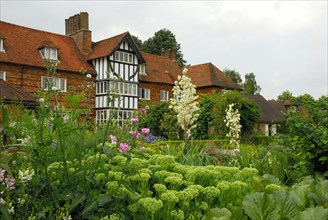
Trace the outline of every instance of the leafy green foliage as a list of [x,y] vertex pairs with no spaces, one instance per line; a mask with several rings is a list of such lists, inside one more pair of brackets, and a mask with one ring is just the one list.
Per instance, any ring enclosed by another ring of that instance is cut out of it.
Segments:
[[301,212],[299,214],[297,218],[297,219],[302,220],[319,220],[317,219],[327,220],[328,218],[328,209],[324,209],[323,207],[319,206],[318,206],[314,208],[308,208]]
[[232,103],[236,103],[235,108],[239,110],[241,120],[239,121],[242,126],[241,132],[244,139],[245,139],[254,131],[254,127],[260,118],[260,111],[258,105],[251,100],[243,97],[238,91],[223,91],[212,95],[212,99],[214,103],[212,114],[213,120],[213,125],[215,126],[216,134],[221,138],[225,137],[227,132],[227,128],[224,123],[225,115],[225,111],[228,107],[228,105]]
[[169,107],[169,103],[167,102],[158,102],[149,106],[147,113],[144,117],[140,124],[141,127],[145,127],[149,128],[152,134],[156,136],[163,136],[172,139],[178,139],[180,135],[179,130],[180,130],[177,125],[177,119],[175,115]]
[[208,133],[209,125],[211,125],[213,121],[212,115],[211,114],[214,103],[210,96],[208,95],[203,95],[200,100],[199,103],[199,108],[200,108],[198,113],[199,115],[198,119],[196,122],[196,127],[193,131],[193,138],[199,140],[204,140],[209,138]]
[[240,73],[238,72],[234,69],[232,70],[233,69],[229,69],[225,68],[223,71],[224,74],[232,79],[237,85],[242,86],[242,79]]
[[183,58],[183,55],[181,51],[181,46],[177,42],[174,34],[169,30],[165,28],[155,32],[154,36],[144,41],[141,47],[141,50],[145,52],[157,55],[161,55],[164,52],[170,50],[175,50],[176,52],[176,59],[177,63],[181,66],[185,66],[186,62]]
[[304,159],[308,161],[313,165],[313,169],[322,173],[327,172],[328,162],[328,97],[322,96],[321,98],[313,102],[312,105],[307,105],[307,112],[304,113],[293,110],[290,110],[287,115],[287,126],[289,130],[287,137],[286,144],[294,148]]
[[245,76],[245,80],[243,84],[243,90],[245,93],[252,94],[259,94],[261,90],[261,88],[257,83],[255,78],[255,74],[253,73],[246,73]]
[[253,220],[277,219],[278,219],[278,211],[276,208],[274,203],[272,203],[273,199],[272,195],[269,195],[265,193],[256,193],[246,196],[243,202],[243,208],[247,215]]

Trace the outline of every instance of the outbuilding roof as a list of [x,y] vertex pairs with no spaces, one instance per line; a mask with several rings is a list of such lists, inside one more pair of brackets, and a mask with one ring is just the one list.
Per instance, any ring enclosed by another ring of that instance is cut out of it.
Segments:
[[213,87],[225,89],[240,89],[238,85],[230,78],[224,74],[221,70],[211,63],[204,63],[206,64],[201,64],[189,66],[186,68],[188,69],[187,76],[191,78],[193,83],[195,84],[197,88],[208,87]]
[[285,117],[283,113],[275,106],[271,104],[262,96],[258,94],[257,95],[249,94],[243,94],[243,96],[254,101],[260,107],[260,111],[261,115],[260,122],[268,123],[279,122],[285,121]]
[[36,100],[28,93],[23,90],[24,89],[19,88],[19,89],[7,83],[3,80],[0,80],[0,98],[6,103],[12,103],[16,101],[21,101],[25,104],[29,106],[36,106],[37,104]]

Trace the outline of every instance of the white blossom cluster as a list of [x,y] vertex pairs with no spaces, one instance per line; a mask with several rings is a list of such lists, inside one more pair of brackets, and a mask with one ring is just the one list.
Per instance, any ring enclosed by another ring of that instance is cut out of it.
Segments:
[[226,110],[226,118],[224,121],[229,129],[229,131],[226,136],[230,138],[230,144],[234,146],[238,150],[240,145],[239,140],[239,134],[241,130],[240,119],[240,115],[237,108],[234,110],[233,108],[235,104],[233,103],[231,104],[230,104]]
[[175,81],[175,85],[172,90],[173,92],[174,98],[171,98],[170,101],[171,105],[170,106],[176,113],[179,126],[185,131],[185,138],[189,138],[191,134],[191,130],[197,126],[193,124],[197,119],[199,115],[196,113],[199,109],[198,104],[195,85],[192,83],[190,78],[186,74],[189,69],[185,68],[184,69],[181,76],[180,74],[177,81]]

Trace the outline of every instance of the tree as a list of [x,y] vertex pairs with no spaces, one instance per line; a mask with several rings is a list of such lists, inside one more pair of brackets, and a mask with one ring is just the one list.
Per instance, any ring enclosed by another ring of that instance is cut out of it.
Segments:
[[213,94],[212,99],[214,103],[212,114],[213,121],[211,124],[214,126],[216,134],[214,134],[220,138],[224,138],[228,132],[228,128],[224,122],[226,113],[225,112],[228,107],[231,103],[235,103],[235,108],[239,110],[240,115],[241,133],[242,137],[245,139],[251,134],[253,133],[254,128],[255,124],[259,121],[260,117],[260,110],[258,105],[251,100],[247,98],[243,97],[241,93],[237,91],[227,91],[223,90],[223,91]]
[[140,39],[136,36],[132,35],[133,40],[136,45],[137,45],[139,49],[141,48],[143,43],[141,39]]
[[255,74],[253,73],[246,73],[245,76],[245,80],[243,86],[244,92],[250,94],[259,94],[261,90],[261,88],[257,83],[255,79]]
[[295,149],[299,156],[302,156],[305,162],[303,163],[310,162],[314,171],[318,171],[322,173],[327,173],[324,175],[328,176],[327,166],[328,168],[328,100],[328,96],[323,96],[317,100],[315,100],[311,103],[307,103],[307,111],[306,113],[293,110],[289,110],[287,114],[287,126],[289,130],[285,143],[285,144],[290,146]]
[[291,101],[295,101],[295,97],[293,95],[291,91],[287,90],[286,90],[280,95],[278,95],[277,99],[280,101],[287,101],[285,100]]
[[180,44],[177,43],[175,36],[170,30],[164,28],[156,32],[153,37],[150,38],[145,41],[144,42],[141,47],[141,50],[145,52],[157,55],[162,55],[163,51],[174,50],[176,51],[176,62],[177,62],[179,66],[185,66],[186,62],[187,61],[183,59],[183,53],[182,55]]
[[242,86],[242,79],[240,74],[235,69],[231,70],[233,69],[229,69],[225,68],[223,71],[223,73],[234,81],[234,82],[240,86]]

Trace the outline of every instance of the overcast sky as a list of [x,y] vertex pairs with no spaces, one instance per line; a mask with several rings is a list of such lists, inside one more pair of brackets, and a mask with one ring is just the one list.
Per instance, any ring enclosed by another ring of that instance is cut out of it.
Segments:
[[89,12],[89,27],[92,32],[92,41],[98,41],[128,31],[142,40],[146,40],[159,30],[165,28],[171,30],[175,35],[187,63],[192,65],[210,62],[222,70],[225,68],[234,69],[240,73],[243,79],[245,73],[253,72],[256,76],[257,83],[262,87],[261,94],[268,99],[274,99],[285,90],[289,90],[296,96],[308,93],[317,99],[322,95],[328,95],[327,44],[327,15],[328,7],[327,0],[321,1],[164,1],[50,1],[30,1],[0,0],[0,19],[7,22],[60,34],[65,34],[65,19],[82,11]]

